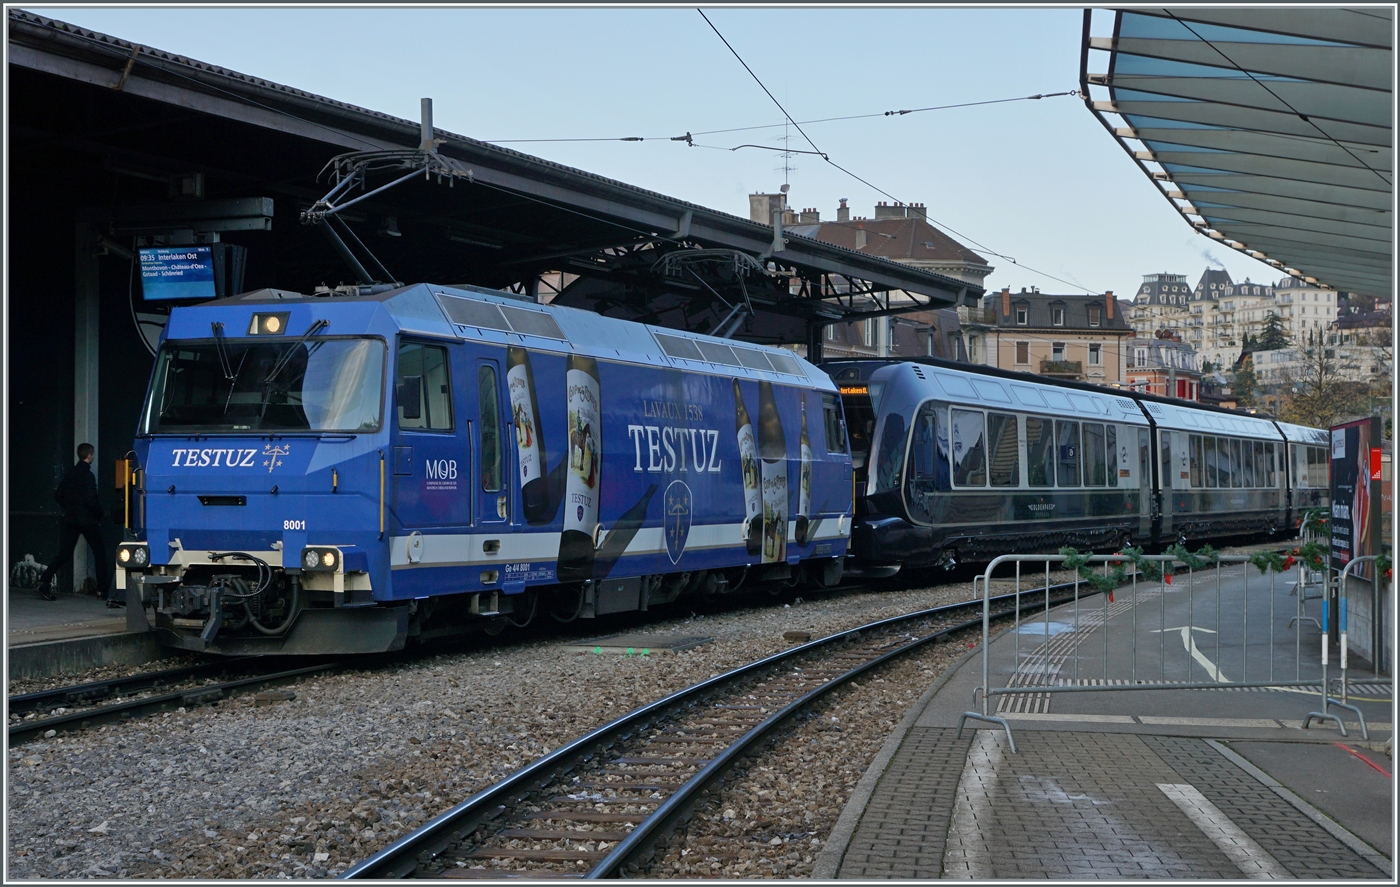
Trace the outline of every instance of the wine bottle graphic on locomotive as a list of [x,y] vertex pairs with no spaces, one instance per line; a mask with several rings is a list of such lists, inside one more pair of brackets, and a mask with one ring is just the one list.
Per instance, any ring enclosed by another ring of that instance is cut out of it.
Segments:
[[745,508],[742,535],[749,555],[757,555],[761,548],[763,531],[761,477],[752,421],[744,403],[737,378],[733,383],[736,412],[736,425]]
[[530,354],[523,348],[511,345],[507,351],[507,383],[517,445],[516,449],[524,514],[528,524],[547,523],[552,517],[549,507],[548,480],[545,475],[546,457]]
[[794,539],[798,545],[806,546],[809,538],[809,533],[812,528],[810,521],[812,453],[808,428],[806,397],[804,392],[801,403],[800,458],[800,472],[797,511],[794,529]]
[[597,364],[593,358],[570,354],[566,368],[567,419],[569,443],[563,514],[563,523],[556,577],[561,581],[588,579],[592,577],[599,520],[601,457],[601,388]]
[[762,490],[763,528],[762,563],[782,563],[786,561],[788,505],[787,450],[785,437],[771,382],[759,381],[759,446]]

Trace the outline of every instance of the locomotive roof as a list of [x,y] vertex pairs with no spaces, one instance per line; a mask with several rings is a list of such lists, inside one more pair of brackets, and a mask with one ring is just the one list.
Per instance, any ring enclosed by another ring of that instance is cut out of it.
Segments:
[[[195,306],[193,310],[217,309],[221,313],[236,312],[235,323],[226,324],[227,335],[234,336],[249,328],[252,314],[262,305],[295,306],[304,317],[289,318],[288,329],[304,328],[318,318],[340,316],[326,332],[344,334],[350,326],[358,332],[389,331],[373,317],[381,308],[398,331],[456,341],[473,340],[588,356],[740,378],[750,378],[835,391],[831,377],[789,350],[675,330],[600,315],[583,309],[538,304],[525,297],[469,285],[419,284],[395,288],[367,287],[351,295],[318,294],[314,296],[269,288]],[[210,334],[188,307],[174,310],[166,335],[177,338],[207,338]]]

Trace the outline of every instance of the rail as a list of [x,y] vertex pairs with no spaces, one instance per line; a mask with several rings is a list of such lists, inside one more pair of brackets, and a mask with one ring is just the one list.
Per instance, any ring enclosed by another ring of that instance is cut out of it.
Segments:
[[[764,658],[706,680],[638,708],[553,751],[448,810],[342,874],[342,879],[379,879],[408,877],[435,863],[455,845],[468,840],[481,826],[500,817],[521,799],[553,785],[554,779],[585,759],[655,726],[658,719],[700,702],[725,689],[807,655],[829,649],[865,633],[968,610],[981,602],[966,601],[893,617],[837,633]],[[981,617],[941,629],[868,658],[838,676],[827,678],[785,702],[700,765],[700,769],[663,800],[648,814],[631,814],[637,825],[605,854],[572,854],[571,859],[589,859],[597,863],[584,877],[593,879],[619,876],[692,805],[699,792],[730,767],[738,757],[816,699],[873,668],[951,633],[976,627]],[[1006,616],[1019,611],[1020,597],[1048,592],[1071,593],[1070,583],[1047,589],[1029,589],[995,597],[996,602],[1015,600],[1017,608],[1007,610]],[[531,876],[538,873],[488,869],[486,874]],[[578,832],[581,840],[591,833]]]

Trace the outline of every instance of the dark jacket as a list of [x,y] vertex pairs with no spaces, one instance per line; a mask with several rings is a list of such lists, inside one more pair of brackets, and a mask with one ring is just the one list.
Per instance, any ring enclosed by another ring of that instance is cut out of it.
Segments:
[[67,471],[55,491],[54,497],[62,512],[63,519],[70,523],[80,525],[91,525],[98,524],[103,516],[103,511],[98,495],[96,480],[88,462],[80,461]]

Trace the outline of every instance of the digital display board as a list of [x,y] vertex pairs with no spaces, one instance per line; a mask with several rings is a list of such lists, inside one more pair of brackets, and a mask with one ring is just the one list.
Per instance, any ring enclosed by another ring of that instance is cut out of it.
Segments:
[[144,248],[139,250],[143,298],[148,301],[214,299],[216,295],[214,260],[211,247],[198,245]]

